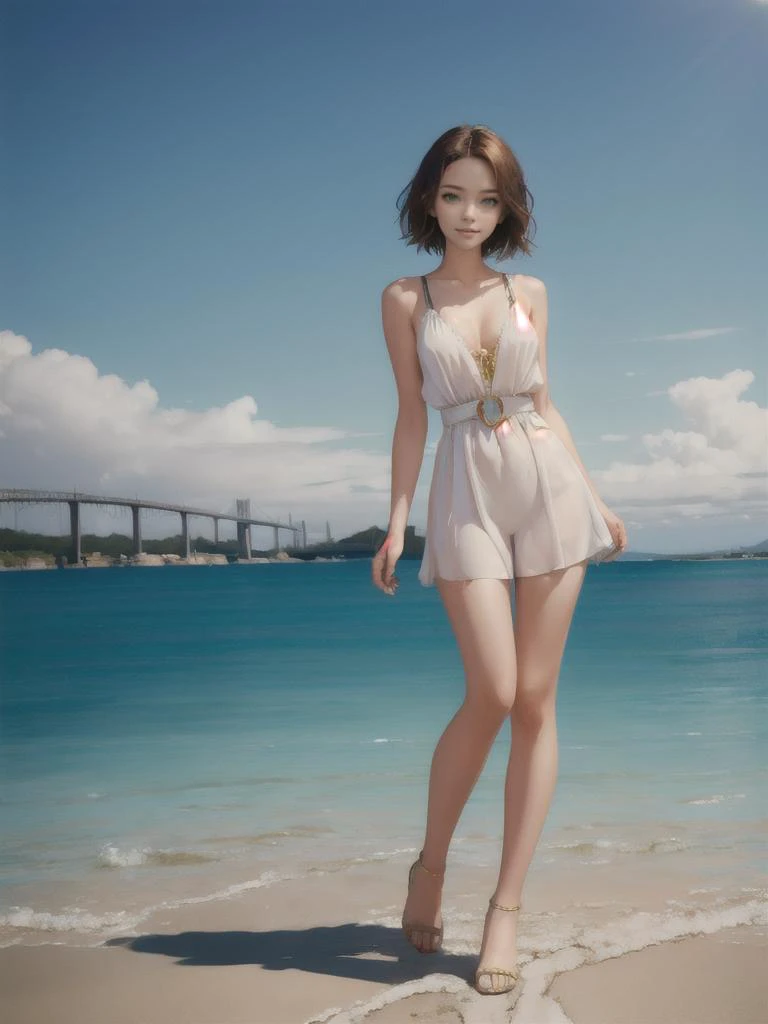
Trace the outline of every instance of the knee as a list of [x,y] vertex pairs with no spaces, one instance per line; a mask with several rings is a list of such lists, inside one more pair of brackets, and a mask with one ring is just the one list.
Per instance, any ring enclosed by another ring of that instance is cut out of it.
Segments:
[[519,685],[511,712],[511,717],[515,725],[530,731],[538,731],[549,722],[555,719],[555,687],[549,680],[539,685]]
[[478,687],[466,695],[464,705],[474,716],[499,726],[512,710],[515,702],[515,680],[511,682]]

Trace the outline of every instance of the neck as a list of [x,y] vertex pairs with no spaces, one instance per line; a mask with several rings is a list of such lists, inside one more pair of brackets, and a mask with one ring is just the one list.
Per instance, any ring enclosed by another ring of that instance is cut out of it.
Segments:
[[440,279],[470,287],[494,279],[500,275],[494,271],[483,262],[479,247],[469,252],[459,251],[448,243],[442,261],[432,274]]

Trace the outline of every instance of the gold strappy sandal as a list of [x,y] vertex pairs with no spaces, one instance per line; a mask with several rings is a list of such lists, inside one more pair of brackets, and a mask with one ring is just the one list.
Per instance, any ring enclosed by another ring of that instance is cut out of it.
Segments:
[[[519,970],[516,966],[514,969],[494,967],[484,967],[476,969],[475,976],[475,989],[481,994],[501,994],[511,991],[519,981]],[[500,904],[491,899],[488,906],[506,911],[515,911],[520,910],[520,905],[509,907]],[[495,987],[489,988],[481,988],[478,984],[480,976],[485,974],[491,975],[490,984]],[[492,975],[502,975],[511,979],[510,983],[498,988]]]
[[[414,922],[407,922],[403,912],[402,925],[403,931],[409,943],[422,953],[430,953],[437,952],[441,945],[443,936],[443,927]],[[408,878],[408,890],[410,890],[415,869],[420,868],[436,878],[443,878],[444,872],[433,872],[422,863],[423,849],[417,859],[410,867]],[[412,942],[412,936],[419,931],[431,935],[437,936],[437,942],[434,947],[423,948]]]

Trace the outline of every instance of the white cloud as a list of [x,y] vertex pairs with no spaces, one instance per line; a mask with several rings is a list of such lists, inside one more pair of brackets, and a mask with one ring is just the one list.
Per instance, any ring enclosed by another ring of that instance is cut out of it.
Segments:
[[694,329],[678,333],[671,333],[653,336],[655,340],[669,341],[686,340],[698,340],[731,333],[737,330],[737,327],[730,327],[710,328]]
[[131,386],[114,374],[101,374],[90,359],[55,348],[33,354],[29,340],[10,331],[0,331],[0,472],[3,486],[89,491],[100,494],[170,501],[220,511],[232,511],[235,497],[252,497],[252,514],[284,520],[288,512],[319,530],[330,516],[335,535],[340,535],[343,519],[351,526],[375,523],[385,526],[389,513],[389,454],[338,443],[369,435],[350,433],[331,426],[283,428],[257,416],[258,404],[250,394],[200,412],[161,406],[157,392],[146,379]]
[[741,397],[756,378],[751,371],[736,369],[719,378],[695,377],[675,383],[665,392],[688,421],[690,430],[667,429],[641,436],[650,460],[644,463],[614,462],[605,470],[591,474],[606,502],[626,507],[644,508],[646,517],[673,512],[676,516],[742,514],[766,509],[768,469],[768,409]]
[[731,334],[741,329],[735,326],[725,326],[721,327],[715,327],[691,329],[680,332],[635,337],[622,341],[617,341],[612,344],[631,345],[656,341],[697,341]]

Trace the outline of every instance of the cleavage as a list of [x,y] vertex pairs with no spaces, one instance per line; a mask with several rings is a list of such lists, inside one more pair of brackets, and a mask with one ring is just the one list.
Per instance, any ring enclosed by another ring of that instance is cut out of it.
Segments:
[[507,302],[501,319],[492,336],[490,344],[470,345],[465,331],[451,319],[446,318],[441,311],[435,308],[434,312],[458,337],[473,356],[477,357],[483,354],[490,355],[497,350],[509,319],[511,310],[511,304]]

